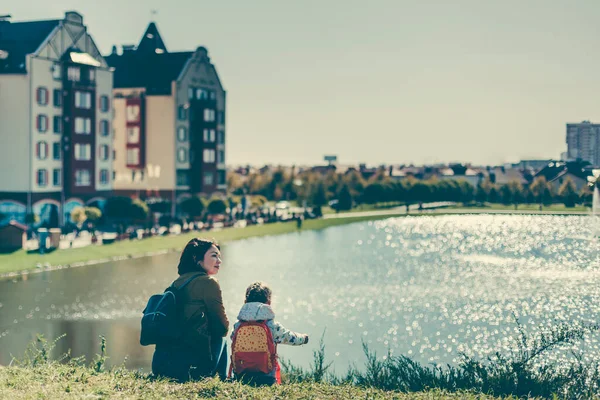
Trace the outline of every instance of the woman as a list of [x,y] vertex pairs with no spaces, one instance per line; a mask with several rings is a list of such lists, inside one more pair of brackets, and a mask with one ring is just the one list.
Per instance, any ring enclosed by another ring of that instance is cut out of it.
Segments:
[[218,281],[214,278],[221,266],[221,254],[219,245],[212,241],[194,238],[188,243],[182,253],[178,268],[179,277],[173,284],[177,289],[190,280],[178,294],[177,299],[183,320],[183,334],[179,342],[166,345],[157,345],[152,362],[153,374],[175,379],[181,382],[203,378],[218,373],[222,380],[226,378],[227,352],[223,341],[228,331],[229,323],[223,305],[221,290]]

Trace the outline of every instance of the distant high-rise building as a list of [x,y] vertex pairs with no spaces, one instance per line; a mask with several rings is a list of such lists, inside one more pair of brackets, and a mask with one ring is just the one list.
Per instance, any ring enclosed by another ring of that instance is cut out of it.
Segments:
[[600,165],[600,124],[595,124],[588,121],[584,121],[580,123],[567,123],[567,130],[566,140],[567,144],[567,160],[580,160],[589,162],[594,165]]

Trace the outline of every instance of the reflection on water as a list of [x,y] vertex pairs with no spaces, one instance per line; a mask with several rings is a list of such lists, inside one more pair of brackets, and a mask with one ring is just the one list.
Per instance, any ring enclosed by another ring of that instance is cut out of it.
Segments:
[[[389,347],[391,353],[408,355],[422,362],[453,362],[460,352],[481,357],[497,351],[506,351],[514,346],[515,328],[512,315],[517,315],[529,331],[560,321],[596,322],[600,308],[600,242],[593,240],[589,218],[554,216],[477,216],[410,217],[234,242],[223,247],[224,266],[219,275],[228,314],[232,323],[243,301],[245,288],[256,279],[270,283],[274,293],[273,305],[279,320],[289,328],[312,335],[308,346],[298,348],[280,347],[281,355],[307,367],[318,344],[318,337],[325,331],[326,350],[340,373],[351,363],[362,364],[362,341],[383,355]],[[163,290],[175,277],[178,254],[170,254],[150,258],[34,274],[22,279],[0,282],[0,364],[9,364],[12,355],[19,356],[38,332],[52,339],[66,332],[67,337],[58,343],[57,354],[71,348],[74,356],[85,355],[90,361],[99,348],[99,335],[106,336],[111,364],[120,364],[127,357],[126,366],[149,370],[152,349],[139,346],[139,319],[147,298],[152,294]],[[595,335],[584,344],[586,357],[597,355],[599,342]],[[565,356],[559,353],[553,359]]]

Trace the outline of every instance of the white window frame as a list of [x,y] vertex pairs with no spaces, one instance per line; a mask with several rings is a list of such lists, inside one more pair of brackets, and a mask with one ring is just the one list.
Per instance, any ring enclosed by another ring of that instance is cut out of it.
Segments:
[[108,120],[103,119],[99,121],[100,135],[105,137],[110,135],[110,124]]
[[184,163],[188,162],[188,153],[187,149],[183,148],[179,148],[177,152],[177,159],[179,163]]
[[48,157],[48,146],[47,142],[43,141],[38,141],[36,145],[37,149],[37,158],[40,160],[46,160]]
[[99,159],[102,161],[106,161],[109,159],[110,149],[108,145],[104,144],[103,144],[99,146]]
[[54,142],[52,148],[53,146],[53,160],[57,160],[57,161],[61,160],[62,157],[61,144],[60,142]]
[[140,152],[139,148],[128,148],[126,154],[127,159],[125,164],[130,165],[139,165],[140,163]]
[[136,104],[132,104],[134,105],[128,105],[126,108],[126,118],[127,122],[139,122],[140,120],[140,106]]
[[204,149],[203,152],[203,162],[206,163],[214,163],[215,161],[215,150],[213,149]]
[[[62,173],[60,168],[56,169],[53,169],[53,185],[56,186],[60,186],[62,182]],[[55,178],[59,177],[58,178],[58,179]]]
[[38,169],[37,172],[37,183],[39,187],[46,187],[48,184],[48,174],[46,169]]
[[81,91],[76,91],[75,94],[75,107],[79,109],[91,109],[92,107],[92,97],[91,92]]
[[183,142],[187,141],[187,128],[183,126],[179,126],[181,127],[178,127],[177,136],[177,138],[179,142]]
[[75,172],[75,186],[81,187],[82,186],[90,186],[91,182],[91,177],[90,170],[88,169],[77,169]]
[[109,174],[109,170],[107,169],[101,169],[99,172],[99,178],[100,184],[105,185],[109,184],[110,180]]
[[205,109],[204,110],[204,121],[207,122],[214,122],[215,120],[215,111],[216,110],[207,108]]
[[81,71],[80,67],[74,66],[69,66],[67,70],[67,76],[69,81],[79,82],[81,79]]
[[130,127],[127,127],[126,132],[127,130],[127,143],[130,144],[138,144],[140,141],[140,127],[138,126],[134,126]]
[[91,134],[91,118],[77,117],[75,119],[75,133],[78,134],[84,134],[88,135]]
[[74,149],[74,156],[75,160],[80,161],[90,161],[91,159],[91,144],[76,143]]

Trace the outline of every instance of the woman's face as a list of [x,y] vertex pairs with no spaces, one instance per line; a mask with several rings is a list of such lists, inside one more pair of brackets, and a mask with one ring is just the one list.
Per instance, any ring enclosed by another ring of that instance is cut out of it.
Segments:
[[216,275],[219,271],[221,264],[221,254],[218,248],[213,245],[205,254],[203,260],[199,262],[200,265],[208,275]]

